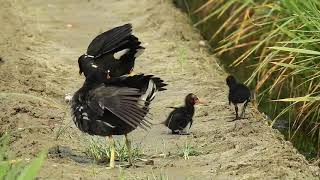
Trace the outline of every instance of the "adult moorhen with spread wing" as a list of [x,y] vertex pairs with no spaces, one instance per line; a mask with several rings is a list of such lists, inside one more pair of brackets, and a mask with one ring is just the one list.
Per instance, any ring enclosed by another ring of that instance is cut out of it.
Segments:
[[111,76],[101,71],[92,71],[86,78],[85,82],[81,88],[73,95],[71,106],[72,110],[73,120],[78,128],[82,131],[91,135],[108,136],[111,142],[111,149],[110,168],[114,168],[115,164],[115,146],[112,135],[125,135],[126,143],[128,150],[129,160],[129,164],[132,165],[131,152],[131,147],[130,142],[126,135],[138,127],[145,129],[150,128],[150,117],[148,116],[149,106],[150,102],[154,99],[156,92],[166,90],[165,88],[166,84],[159,78],[155,77],[152,75],[145,75],[141,74],[132,76],[126,76],[106,78]]
[[132,35],[132,24],[126,24],[121,26],[116,27],[101,34],[94,38],[87,48],[87,53],[82,55],[78,59],[79,71],[80,75],[82,72],[86,76],[92,71],[97,69],[105,71],[110,70],[109,75],[112,77],[118,77],[123,75],[128,74],[132,71],[134,66],[135,58],[141,54],[145,48],[141,46],[141,43],[136,36]]
[[[245,110],[245,109],[247,105],[250,100],[251,94],[249,88],[243,84],[237,82],[234,76],[229,75],[226,79],[226,82],[229,88],[229,93],[228,97],[229,101],[229,105],[231,105],[231,103],[235,106],[236,116],[235,120],[241,119],[241,117],[244,118]],[[239,104],[240,103],[244,103],[240,117],[239,118],[238,112],[238,108],[237,104]]]
[[191,128],[193,121],[193,117],[195,110],[194,105],[202,103],[196,95],[192,93],[191,93],[186,96],[185,101],[185,106],[181,107],[170,107],[175,109],[169,114],[169,115],[167,119],[163,122],[168,128],[172,130],[172,134],[189,134],[189,129]]

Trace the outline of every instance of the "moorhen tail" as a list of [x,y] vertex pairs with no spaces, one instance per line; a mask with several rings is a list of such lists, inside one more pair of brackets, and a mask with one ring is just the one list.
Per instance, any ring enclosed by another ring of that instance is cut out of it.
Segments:
[[[243,118],[244,118],[245,110],[248,103],[249,101],[250,103],[251,94],[249,88],[243,84],[237,82],[235,78],[231,75],[226,78],[226,82],[229,88],[229,93],[228,97],[229,101],[229,105],[231,105],[231,103],[235,106],[236,118],[233,120],[237,120]],[[238,111],[238,106],[236,105],[240,103],[244,103],[240,117],[239,118]]]
[[185,101],[185,105],[182,107],[169,107],[174,109],[169,115],[167,119],[162,123],[167,127],[172,130],[172,134],[189,134],[189,129],[191,128],[193,121],[193,117],[195,110],[194,105],[201,103],[202,103],[196,95],[192,93],[191,93],[186,96]]
[[114,168],[114,156],[115,152],[114,147],[114,142],[111,135],[125,135],[127,148],[128,148],[129,160],[130,166],[132,163],[130,142],[126,135],[138,127],[145,129],[150,128],[150,115],[148,117],[149,105],[155,96],[156,92],[166,90],[165,88],[166,84],[159,78],[155,77],[152,75],[145,75],[141,74],[132,76],[124,76],[112,78],[105,78],[109,74],[99,71],[93,71],[87,76],[83,85],[73,96],[71,105],[73,120],[77,127],[82,131],[91,135],[108,136],[111,142],[111,149],[110,168]]
[[82,72],[86,76],[92,71],[97,69],[105,71],[109,70],[110,77],[118,77],[123,75],[128,74],[133,70],[135,59],[138,56],[142,53],[145,48],[141,46],[141,42],[132,33],[132,24],[126,24],[121,26],[116,27],[101,34],[92,40],[87,49],[87,53],[82,55],[78,59],[79,71],[80,75]]

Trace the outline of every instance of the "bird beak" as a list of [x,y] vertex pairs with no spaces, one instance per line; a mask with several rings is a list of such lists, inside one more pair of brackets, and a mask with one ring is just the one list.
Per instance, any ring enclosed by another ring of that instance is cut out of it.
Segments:
[[198,104],[208,105],[206,104],[208,103],[203,100],[197,99],[195,102],[196,106]]
[[134,73],[133,69],[131,69],[129,75],[127,76],[133,76],[137,74],[135,73]]

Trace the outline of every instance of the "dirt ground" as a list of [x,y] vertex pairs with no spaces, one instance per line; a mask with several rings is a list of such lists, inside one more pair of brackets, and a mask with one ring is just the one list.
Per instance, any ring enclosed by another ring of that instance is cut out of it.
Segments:
[[[116,179],[121,175],[128,179],[146,179],[158,175],[167,175],[171,179],[319,179],[319,168],[308,163],[305,158],[294,149],[290,142],[285,141],[280,133],[268,126],[262,115],[250,107],[247,114],[248,119],[228,123],[234,116],[233,107],[229,107],[227,100],[226,74],[218,65],[215,58],[208,53],[206,47],[199,46],[200,36],[190,25],[186,16],[174,7],[169,0],[109,0],[105,1],[93,0],[57,0],[52,2],[40,0],[3,0],[0,9],[0,91],[0,132],[15,131],[12,141],[12,149],[20,158],[33,158],[42,149],[54,147],[58,145],[67,147],[77,154],[84,154],[89,136],[80,132],[71,121],[68,104],[64,102],[65,93],[74,93],[83,84],[83,77],[78,74],[77,57],[86,51],[88,44],[97,34],[115,26],[130,22],[134,28],[134,34],[140,38],[146,48],[144,53],[136,62],[136,71],[159,76],[168,83],[168,90],[158,94],[152,105],[152,112],[155,125],[148,133],[140,129],[133,131],[130,135],[134,143],[140,143],[146,157],[153,158],[155,164],[149,165],[139,162],[140,167],[135,168],[107,170],[106,165],[78,161],[68,156],[48,156],[40,173],[40,179]],[[168,130],[161,124],[171,110],[165,107],[181,105],[185,95],[192,92],[208,102],[208,106],[197,106],[194,125],[191,130],[193,134],[186,136],[170,135]],[[186,142],[197,148],[202,153],[187,160],[175,155]],[[58,140],[54,140],[60,127],[68,127]],[[166,157],[156,156],[160,154],[167,154]]]

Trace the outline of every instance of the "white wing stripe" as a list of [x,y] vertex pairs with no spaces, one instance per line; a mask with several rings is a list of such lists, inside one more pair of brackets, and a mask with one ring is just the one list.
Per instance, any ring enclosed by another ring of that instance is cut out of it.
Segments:
[[131,50],[129,49],[126,49],[122,50],[118,52],[114,53],[114,55],[113,55],[115,59],[119,60],[121,57],[129,51]]
[[114,128],[116,127],[108,123],[101,120],[95,120],[106,125],[112,128]]

